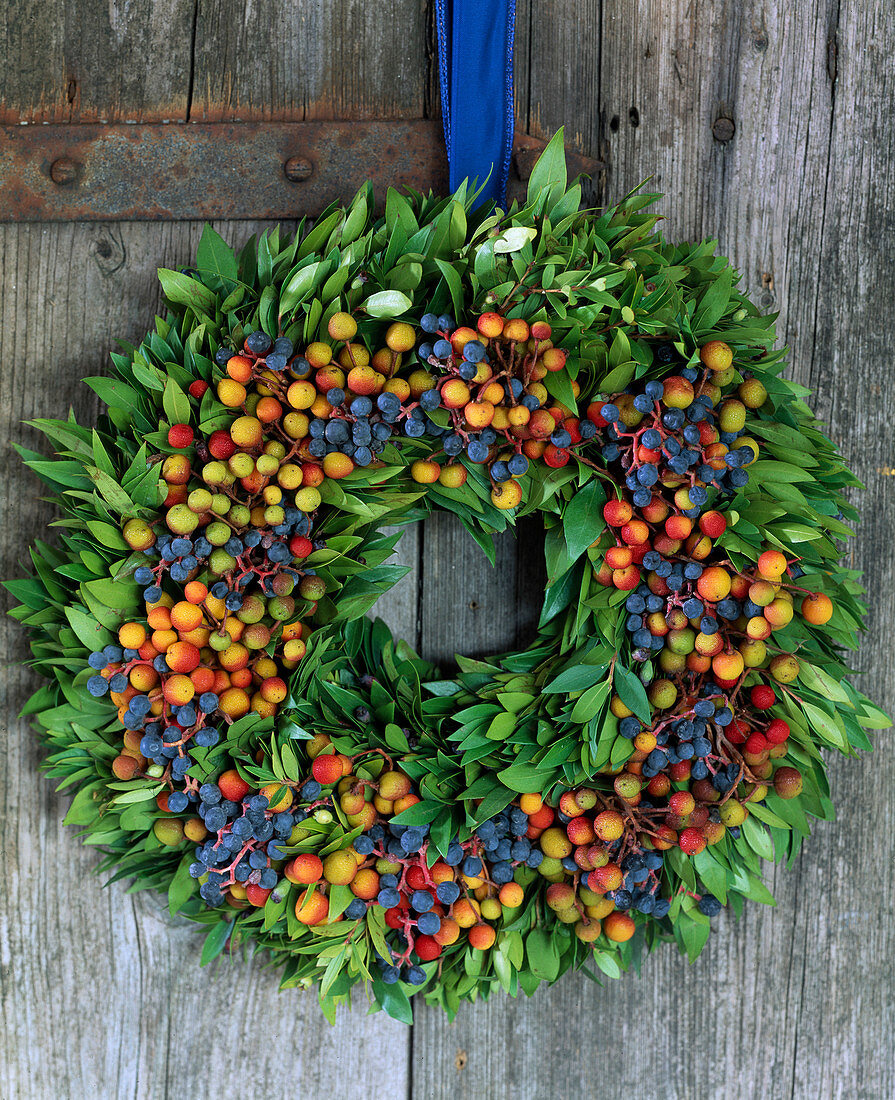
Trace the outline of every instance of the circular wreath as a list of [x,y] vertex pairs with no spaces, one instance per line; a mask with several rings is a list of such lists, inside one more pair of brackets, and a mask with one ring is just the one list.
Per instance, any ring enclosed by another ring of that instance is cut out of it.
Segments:
[[[53,461],[24,450],[25,461],[56,491],[63,516],[60,546],[35,545],[33,577],[11,583],[38,670],[50,677],[27,704],[49,748],[47,772],[76,793],[66,820],[107,854],[102,866],[144,888],[167,889],[169,909],[207,927],[202,963],[244,946],[266,951],[288,987],[316,985],[328,1018],[358,982],[392,1016],[409,1021],[416,990],[449,1012],[497,987],[527,994],[571,967],[615,977],[654,944],[673,937],[692,960],[722,905],[773,900],[760,878],[760,860],[792,858],[813,818],[833,817],[821,750],[854,753],[887,718],[847,682],[842,651],[854,647],[863,612],[856,573],[839,567],[837,544],[857,515],[842,493],[857,483],[802,401],[808,391],[780,377],[785,352],[771,350],[775,326],[737,288],[738,276],[710,243],[670,245],[655,232],[654,195],[634,193],[603,213],[580,212],[581,188],[567,188],[560,134],[535,168],[525,206],[477,209],[465,187],[448,199],[389,190],[384,218],[373,219],[370,187],[288,240],[275,229],[235,254],[207,227],[193,269],[159,272],[169,310],[141,344],[112,355],[116,375],[86,380],[109,408],[94,430],[69,420],[35,422],[60,450]],[[482,660],[459,657],[451,679],[364,616],[404,570],[387,562],[398,539],[379,528],[416,521],[435,509],[454,513],[489,555],[493,536],[530,512],[544,518],[547,582],[537,636],[526,649]]]

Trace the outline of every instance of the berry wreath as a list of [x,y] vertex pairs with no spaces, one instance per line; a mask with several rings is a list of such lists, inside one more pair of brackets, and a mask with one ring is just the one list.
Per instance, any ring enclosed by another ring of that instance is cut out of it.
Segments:
[[[821,751],[869,749],[866,731],[889,720],[847,682],[843,651],[854,648],[863,613],[857,576],[836,563],[855,511],[842,494],[856,483],[802,401],[808,391],[780,377],[785,353],[773,350],[774,318],[760,315],[711,243],[670,245],[655,232],[654,195],[634,193],[603,213],[580,212],[580,187],[567,188],[560,133],[534,169],[525,206],[477,208],[465,186],[448,199],[389,191],[384,218],[374,219],[369,187],[288,241],[275,230],[235,253],[208,227],[193,270],[159,272],[169,311],[140,345],[112,355],[116,377],[86,379],[109,409],[93,430],[69,420],[35,422],[60,450],[55,460],[23,449],[23,458],[59,496],[61,543],[33,548],[34,576],[9,583],[30,636],[34,666],[50,679],[26,705],[48,747],[47,773],[76,794],[66,819],[106,854],[101,866],[140,888],[167,889],[169,909],[207,927],[201,963],[246,946],[283,968],[283,987],[316,987],[329,1020],[359,982],[386,1012],[409,1022],[414,991],[449,1012],[497,987],[527,994],[571,967],[616,978],[654,944],[673,938],[692,960],[722,905],[773,900],[760,878],[760,861],[793,857],[813,818],[833,817]],[[494,535],[533,511],[544,517],[547,582],[537,636],[527,649],[479,661],[460,657],[450,680],[365,615],[403,572],[388,560],[399,536],[378,529],[416,521],[437,508],[454,513],[489,555]]]

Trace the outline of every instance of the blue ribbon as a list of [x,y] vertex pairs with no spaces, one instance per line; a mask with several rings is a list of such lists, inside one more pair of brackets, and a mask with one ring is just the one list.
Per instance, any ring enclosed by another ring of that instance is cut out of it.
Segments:
[[456,190],[464,178],[477,179],[481,186],[489,176],[478,201],[504,203],[510,165],[514,128],[513,95],[513,59],[515,0],[436,0],[441,97],[451,190]]

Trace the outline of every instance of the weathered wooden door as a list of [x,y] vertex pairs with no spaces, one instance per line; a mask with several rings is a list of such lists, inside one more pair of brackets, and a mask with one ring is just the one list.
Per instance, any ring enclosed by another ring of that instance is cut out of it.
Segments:
[[[254,961],[198,970],[199,939],[170,920],[155,897],[100,886],[93,856],[60,826],[66,803],[39,775],[40,754],[18,711],[33,685],[18,627],[7,622],[2,781],[0,928],[0,1098],[181,1098],[231,1094],[521,1098],[890,1097],[895,1095],[895,1006],[889,973],[895,952],[892,843],[895,776],[889,735],[874,755],[831,768],[841,823],[822,827],[790,872],[773,872],[777,909],[749,906],[742,921],[724,921],[692,969],[666,947],[636,976],[600,988],[573,975],[526,1003],[501,998],[463,1010],[454,1026],[421,1005],[413,1031],[359,1006],[328,1027],[311,996],[276,992],[277,978]],[[781,0],[519,0],[516,103],[519,128],[543,138],[564,122],[569,143],[605,164],[591,191],[597,202],[617,197],[649,175],[662,192],[669,235],[717,237],[763,308],[781,311],[780,338],[792,346],[792,375],[816,389],[815,407],[865,483],[865,523],[849,551],[851,565],[865,569],[871,609],[868,640],[857,659],[864,689],[890,710],[895,704],[891,624],[895,619],[895,438],[894,159],[890,124],[895,110],[895,11],[889,1]],[[254,0],[246,5],[207,0],[10,0],[0,41],[0,123],[13,126],[48,123],[429,118],[437,112],[432,10],[425,0]],[[101,372],[116,338],[140,337],[159,300],[154,269],[187,262],[202,230],[199,221],[2,224],[3,576],[15,574],[51,515],[8,443],[40,444],[23,419],[92,413],[94,400],[78,378]],[[541,583],[535,531],[501,541],[494,572],[460,529],[442,516],[404,538],[400,555],[415,568],[379,610],[428,656],[447,660],[455,647],[482,652],[507,646],[531,626]],[[222,235],[237,242],[264,226],[258,221],[216,221]]]

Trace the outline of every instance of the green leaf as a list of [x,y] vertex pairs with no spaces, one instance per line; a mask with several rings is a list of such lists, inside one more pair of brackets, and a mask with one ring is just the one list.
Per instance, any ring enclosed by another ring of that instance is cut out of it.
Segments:
[[238,267],[234,251],[212,227],[206,223],[197,250],[197,267],[201,273],[213,273],[232,281],[236,281],[238,277]]
[[363,303],[363,307],[370,316],[378,318],[392,318],[406,313],[412,308],[412,300],[402,292],[393,290],[385,290],[374,293]]
[[848,743],[847,736],[832,717],[825,711],[811,703],[803,701],[801,707],[812,730],[818,734],[823,741],[844,752],[848,751]]
[[[535,203],[544,191],[548,193],[548,201],[551,205],[559,200],[567,185],[567,174],[564,144],[564,131],[562,126],[550,141],[536,163],[528,182],[527,193],[527,203]],[[546,210],[549,214],[549,205]]]
[[597,478],[593,478],[575,493],[563,510],[563,531],[570,561],[574,562],[600,535],[605,528],[602,509],[606,499],[602,486]]
[[570,717],[572,722],[585,723],[595,716],[608,696],[611,689],[609,680],[596,684],[587,690],[575,703]]
[[88,650],[93,651],[101,649],[112,641],[112,635],[96,621],[94,617],[75,606],[65,607],[65,616],[75,633],[77,637]]
[[644,686],[636,674],[617,662],[614,669],[613,683],[615,690],[624,704],[644,723],[649,723],[651,715],[651,710]]
[[507,254],[519,251],[536,238],[537,230],[531,227],[514,226],[505,230],[503,234],[493,242],[493,250],[494,254]]
[[749,846],[765,860],[772,861],[774,857],[774,850],[772,841],[767,831],[750,816],[746,818],[741,827],[744,836]]
[[233,928],[233,923],[222,919],[214,925],[206,937],[203,946],[200,959],[200,966],[206,966],[223,952]]
[[163,395],[163,408],[170,424],[176,424],[189,423],[191,407],[189,399],[174,379],[169,377],[165,384]]
[[579,664],[562,672],[541,689],[544,694],[567,694],[571,692],[585,690],[593,686],[604,678],[607,669],[607,665],[599,665],[595,666]]
[[196,279],[168,269],[159,269],[158,274],[166,298],[171,302],[189,307],[200,313],[213,317],[217,306],[217,298],[215,294]]
[[173,917],[193,894],[196,888],[195,881],[189,873],[189,868],[193,860],[192,854],[187,854],[183,858],[170,882],[168,889],[168,902],[169,912]]
[[532,972],[542,979],[553,982],[559,975],[559,959],[555,937],[544,928],[535,928],[530,931],[525,940],[526,959]]

